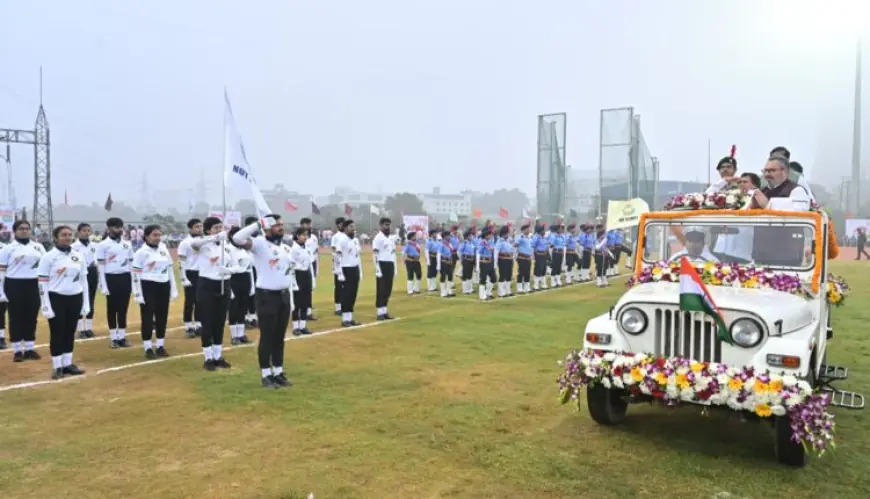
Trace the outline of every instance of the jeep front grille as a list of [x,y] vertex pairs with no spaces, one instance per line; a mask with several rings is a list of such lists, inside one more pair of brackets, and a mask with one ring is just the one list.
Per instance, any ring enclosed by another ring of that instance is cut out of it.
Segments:
[[683,312],[678,310],[663,308],[656,308],[654,316],[655,352],[657,356],[671,357],[678,356],[698,361],[721,362],[722,354],[722,341],[718,337],[715,323],[703,313],[697,312]]

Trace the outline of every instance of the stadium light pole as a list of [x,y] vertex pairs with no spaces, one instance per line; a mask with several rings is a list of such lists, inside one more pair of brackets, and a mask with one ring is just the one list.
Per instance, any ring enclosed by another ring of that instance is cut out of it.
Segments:
[[856,216],[861,206],[860,194],[861,188],[861,159],[862,99],[862,56],[861,37],[859,34],[856,45],[855,83],[854,106],[852,157],[852,180],[850,184],[849,209],[851,212],[852,216]]

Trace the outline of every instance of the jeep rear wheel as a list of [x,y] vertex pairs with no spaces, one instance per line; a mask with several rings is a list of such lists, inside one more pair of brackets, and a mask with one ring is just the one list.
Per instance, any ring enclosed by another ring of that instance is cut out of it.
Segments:
[[779,463],[795,467],[803,467],[806,463],[806,454],[802,445],[793,441],[791,438],[793,434],[788,416],[776,416],[774,424],[775,432],[775,452],[777,460]]
[[587,387],[587,405],[590,415],[595,422],[604,425],[615,425],[622,422],[627,412],[628,402],[622,399],[623,391],[616,389],[609,389],[599,384]]

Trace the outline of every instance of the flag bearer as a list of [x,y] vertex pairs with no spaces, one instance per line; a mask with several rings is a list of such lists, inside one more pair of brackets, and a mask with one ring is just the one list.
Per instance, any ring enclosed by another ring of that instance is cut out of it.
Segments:
[[458,250],[458,255],[460,259],[461,269],[462,290],[463,294],[471,294],[474,292],[473,285],[474,287],[473,279],[475,266],[476,250],[474,240],[473,231],[470,229],[463,234],[463,239]]
[[249,302],[253,300],[255,289],[255,281],[253,269],[253,260],[249,251],[233,241],[233,237],[240,229],[234,226],[228,233],[228,241],[226,246],[229,250],[230,259],[227,265],[232,272],[229,280],[232,293],[229,305],[228,319],[231,336],[231,345],[252,343],[246,334],[246,314],[249,309]]
[[438,266],[440,250],[440,242],[438,241],[436,229],[429,229],[429,235],[426,241],[426,253],[427,275],[427,291],[432,292],[436,291],[436,286],[438,275]]
[[489,229],[484,229],[481,233],[481,239],[477,248],[476,261],[476,267],[479,278],[479,298],[483,301],[493,299],[492,292],[493,283],[496,282],[495,268],[493,258],[494,258],[493,235]]
[[307,245],[308,237],[308,231],[303,225],[295,230],[293,238],[294,243],[291,249],[290,256],[294,275],[293,290],[292,335],[297,336],[309,335],[313,333],[307,327],[307,315],[312,299],[314,276],[313,256]]
[[207,237],[191,240],[191,246],[200,253],[199,273],[196,292],[196,307],[202,310],[202,326],[201,343],[204,359],[203,368],[210,371],[232,367],[222,356],[222,344],[231,291],[232,257],[222,222],[218,217],[207,217],[203,222],[203,229]]
[[191,245],[192,241],[202,238],[203,230],[203,225],[201,220],[197,218],[191,218],[187,223],[189,234],[180,243],[177,250],[182,285],[184,289],[183,318],[187,338],[193,338],[201,333],[202,325],[199,311],[196,308],[196,293],[200,259],[199,250],[194,250]]
[[521,233],[517,239],[517,293],[527,293],[531,292],[531,268],[533,253],[530,236],[531,230],[529,223],[521,226]]
[[345,236],[342,229],[345,221],[345,217],[337,217],[335,220],[335,232],[332,237],[331,241],[331,245],[333,260],[334,290],[333,294],[334,298],[335,312],[335,316],[342,316],[342,311],[341,305],[342,299],[344,282],[338,279],[340,267],[339,258],[337,254],[337,249],[342,240]]
[[566,239],[566,284],[572,284],[576,280],[575,269],[578,263],[577,244],[577,226],[571,223],[567,228]]
[[[316,289],[316,284],[319,273],[319,241],[315,231],[312,227],[311,218],[305,217],[300,220],[300,227],[306,229],[307,233],[305,247],[311,255],[312,277],[311,290]],[[306,313],[308,321],[315,321],[318,319],[314,316],[313,301],[310,301],[309,307]]]
[[91,243],[90,239],[92,231],[91,226],[86,223],[80,223],[77,228],[77,238],[72,245],[72,249],[82,254],[85,259],[87,269],[89,314],[79,320],[78,327],[78,334],[79,338],[91,338],[95,337],[93,330],[93,320],[95,295],[99,284],[98,272],[96,262],[96,245]]
[[336,250],[336,254],[338,258],[338,278],[342,285],[342,299],[341,303],[342,319],[342,327],[351,327],[362,325],[353,319],[353,313],[358,293],[359,285],[362,279],[362,267],[359,247],[355,241],[355,225],[353,220],[345,219],[342,228],[344,237],[340,238]]
[[124,229],[124,223],[120,218],[112,217],[106,221],[108,237],[99,243],[96,249],[101,293],[106,296],[108,323],[112,348],[124,348],[132,346],[126,340],[127,317],[132,289],[131,268],[133,253],[132,245],[129,241],[121,239]]
[[513,279],[514,271],[513,267],[516,251],[510,239],[509,234],[510,230],[508,226],[502,226],[499,230],[499,239],[494,248],[494,258],[497,263],[499,280],[497,293],[499,297],[513,296],[514,294],[511,289],[511,284]]
[[566,247],[565,226],[560,224],[551,226],[550,244],[551,242],[551,283],[553,287],[560,287],[562,284],[561,276],[563,271],[563,265],[566,260]]
[[[140,305],[141,332],[145,357],[149,359],[169,356],[165,348],[165,338],[170,302],[178,297],[173,260],[166,245],[162,241],[162,233],[158,225],[148,225],[143,230],[144,244],[135,252],[132,263],[133,294],[135,302]],[[152,342],[152,336],[156,333],[156,350]]]
[[388,303],[392,293],[393,283],[396,272],[395,243],[390,237],[391,227],[391,219],[382,217],[379,221],[380,232],[375,237],[372,244],[373,252],[373,261],[376,279],[376,298],[377,320],[389,320],[394,318],[387,313]]
[[545,237],[546,227],[542,225],[536,226],[536,233],[531,240],[532,249],[534,250],[534,270],[533,291],[538,291],[542,288],[547,289],[546,278],[546,269],[548,264],[549,252],[549,243]]
[[587,282],[591,280],[590,274],[593,257],[595,251],[594,249],[596,238],[593,230],[594,226],[589,223],[583,225],[580,241],[582,245],[581,266],[580,278],[581,282]]
[[422,278],[421,255],[419,243],[417,241],[417,231],[413,231],[406,234],[406,241],[403,250],[403,254],[407,277],[407,292],[409,295],[421,293],[420,282]]
[[609,285],[607,278],[607,270],[610,265],[610,261],[613,256],[609,250],[607,234],[602,224],[598,224],[595,228],[594,250],[595,250],[596,284],[599,287],[605,287]]
[[73,354],[76,328],[79,318],[87,315],[89,306],[87,299],[87,267],[85,257],[71,248],[74,236],[71,227],[62,225],[55,228],[53,232],[55,247],[41,257],[38,263],[38,285],[42,314],[49,321],[50,337],[50,351],[52,359],[52,379],[59,379],[67,375],[81,375],[85,372],[73,363]]
[[442,240],[438,247],[439,257],[437,264],[440,277],[440,283],[441,297],[443,298],[455,296],[455,291],[453,283],[454,270],[453,266],[455,251],[451,243],[451,232],[445,231],[441,234]]
[[[283,243],[284,233],[284,225],[280,216],[271,214],[259,221],[248,225],[236,233],[233,237],[234,242],[250,251],[257,274],[255,296],[260,335],[258,347],[258,360],[261,371],[261,383],[264,388],[277,388],[291,385],[283,369],[285,335],[293,307],[292,289],[294,268],[291,258],[292,249]],[[259,231],[264,234],[255,236]]]

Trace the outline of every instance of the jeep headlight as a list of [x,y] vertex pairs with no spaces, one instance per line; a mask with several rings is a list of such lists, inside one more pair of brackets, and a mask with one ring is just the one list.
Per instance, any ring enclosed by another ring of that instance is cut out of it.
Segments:
[[730,327],[730,333],[731,337],[736,344],[745,348],[751,348],[757,346],[761,341],[763,337],[763,330],[761,325],[756,320],[744,318],[735,321]]
[[622,312],[619,318],[619,324],[624,331],[630,334],[636,335],[641,333],[646,329],[648,321],[645,313],[637,308],[628,308]]

